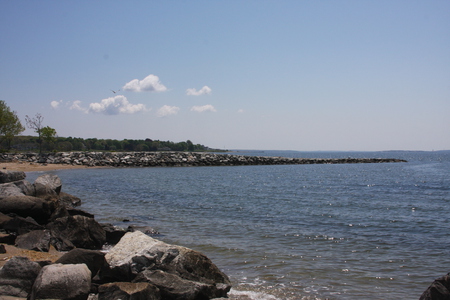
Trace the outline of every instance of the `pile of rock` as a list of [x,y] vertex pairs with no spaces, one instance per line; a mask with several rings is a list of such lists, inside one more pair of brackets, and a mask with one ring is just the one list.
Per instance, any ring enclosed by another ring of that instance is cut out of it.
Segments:
[[[228,277],[217,268],[205,255],[187,248],[162,242],[139,231],[115,229],[111,224],[99,224],[92,215],[75,208],[81,203],[80,199],[62,192],[61,180],[55,175],[46,174],[38,177],[33,184],[25,180],[25,173],[0,170],[0,231],[0,247],[5,244],[36,251],[48,251],[52,246],[59,251],[68,251],[56,261],[33,261],[26,257],[11,257],[0,270],[0,295],[32,299],[68,299],[72,300],[91,299],[208,299],[226,296],[231,287]],[[105,244],[114,244],[108,253],[100,251]]]
[[275,165],[298,164],[321,164],[368,163],[405,162],[405,160],[386,158],[348,158],[328,159],[272,157],[266,156],[249,156],[214,153],[196,152],[61,152],[57,153],[37,155],[37,153],[15,154],[8,154],[0,155],[0,160],[7,161],[19,161],[33,163],[62,164],[93,166],[132,167],[154,167],[177,166],[229,166],[252,165]]

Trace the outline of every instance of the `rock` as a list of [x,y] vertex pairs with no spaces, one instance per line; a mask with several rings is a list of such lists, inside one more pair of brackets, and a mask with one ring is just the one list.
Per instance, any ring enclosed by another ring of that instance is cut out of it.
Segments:
[[26,176],[25,172],[21,171],[14,171],[4,170],[0,170],[0,183],[7,183],[22,180],[26,178]]
[[12,217],[6,215],[0,212],[0,228],[4,228],[3,227],[4,224],[12,219]]
[[196,251],[180,246],[167,244],[152,238],[139,231],[126,233],[118,244],[109,251],[105,257],[110,267],[110,273],[106,275],[115,278],[121,278],[131,280],[135,278],[137,274],[141,272],[145,269],[152,270],[161,270],[171,274],[177,275],[183,279],[205,283],[214,287],[213,294],[224,297],[232,286],[227,276],[223,273],[204,255]]
[[22,217],[17,216],[3,224],[3,229],[10,233],[14,233],[18,235],[20,235],[25,234],[34,230],[42,230],[45,228],[44,227],[38,224],[33,218],[29,217],[24,218]]
[[6,234],[0,233],[0,244],[14,245],[15,243],[16,235],[14,234]]
[[76,207],[81,205],[81,199],[72,195],[68,194],[64,192],[60,192],[59,195],[59,199],[61,203],[62,204],[67,208],[71,208]]
[[448,274],[435,280],[427,289],[421,296],[419,300],[450,300],[450,273]]
[[19,188],[20,188],[23,194],[29,196],[35,196],[36,193],[34,185],[29,182],[30,181],[24,180],[20,180],[22,181],[18,181],[12,182]]
[[18,297],[27,297],[30,292],[31,292],[33,284],[41,269],[41,266],[36,262],[31,261],[25,257],[13,257],[9,260],[8,260],[0,271],[0,295],[6,295]]
[[23,196],[12,196],[6,197],[0,200],[0,212],[5,214],[14,213],[20,216],[25,218],[29,216],[36,220],[40,224],[45,224],[48,220],[52,213],[51,206],[45,201],[39,198],[35,197],[22,195]]
[[0,254],[5,254],[6,252],[6,250],[5,245],[1,244],[0,245]]
[[93,218],[89,218],[84,216],[77,215],[75,216],[70,216],[57,219],[47,225],[47,228],[51,230],[52,236],[61,240],[67,239],[76,247],[95,250],[97,249],[101,249],[106,240],[106,234],[100,224],[96,222]]
[[99,286],[98,300],[135,300],[133,299],[157,300],[161,299],[158,288],[148,283],[144,282],[137,283],[121,282],[115,282],[113,283],[109,283]]
[[26,249],[31,250],[43,252],[48,252],[50,247],[50,243],[51,235],[48,230],[35,230],[28,233],[20,235],[16,238],[15,243],[18,248]]
[[217,295],[213,293],[214,289],[214,286],[203,283],[191,281],[183,279],[176,275],[159,270],[152,271],[150,270],[144,270],[143,272],[139,273],[133,282],[148,282],[155,286],[159,289],[163,299],[172,300],[186,300],[209,299],[215,298],[223,295]]
[[54,191],[59,195],[62,187],[62,183],[60,179],[57,175],[49,174],[45,174],[40,176],[35,180],[34,184],[37,185],[42,185],[47,187]]
[[117,244],[124,235],[125,235],[126,231],[122,229],[118,229],[111,224],[101,224],[102,228],[105,230],[106,234],[106,243],[113,245]]
[[2,183],[4,184],[0,184],[0,199],[5,197],[14,196],[23,196],[24,194],[21,188],[19,188],[16,184],[12,183]]
[[92,214],[79,209],[70,208],[68,209],[67,210],[68,214],[72,216],[78,215],[83,216],[90,218],[94,218],[95,216]]
[[76,248],[68,252],[58,259],[55,263],[66,264],[80,264],[85,263],[91,272],[93,278],[103,266],[106,265],[105,254],[99,251],[84,249],[80,248]]
[[91,284],[91,273],[85,264],[52,264],[42,268],[35,281],[29,298],[30,300],[43,299],[54,299],[77,300],[84,300],[88,298]]
[[128,225],[127,232],[141,231],[145,234],[150,235],[158,235],[160,234],[158,231],[151,227],[147,226],[140,226],[130,225],[129,227]]

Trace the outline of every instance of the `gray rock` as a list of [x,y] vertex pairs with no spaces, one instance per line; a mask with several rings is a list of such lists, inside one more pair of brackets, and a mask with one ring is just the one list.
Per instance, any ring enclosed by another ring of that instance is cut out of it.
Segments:
[[81,199],[72,195],[62,192],[60,192],[59,197],[61,203],[67,208],[71,208],[76,207],[81,205]]
[[79,248],[76,248],[68,252],[58,259],[55,263],[66,264],[79,264],[84,263],[88,267],[92,274],[93,278],[98,272],[106,264],[105,257],[104,259],[105,254],[99,251]]
[[34,184],[36,185],[40,184],[49,188],[54,191],[58,194],[60,193],[62,187],[62,183],[60,179],[57,175],[49,174],[45,174],[40,176],[35,180]]
[[31,196],[35,196],[36,193],[34,185],[29,182],[30,181],[24,180],[19,180],[21,181],[17,181],[13,182],[22,192],[24,195]]
[[161,298],[158,288],[148,283],[144,282],[137,283],[121,282],[116,282],[112,283],[109,283],[99,286],[98,300],[141,300],[160,300]]
[[48,230],[35,230],[22,235],[18,236],[15,241],[16,246],[20,248],[25,249],[44,252],[48,252],[50,247],[50,243],[51,235]]
[[85,264],[53,264],[42,267],[33,285],[29,300],[44,299],[54,299],[77,300],[86,300],[89,294],[91,283],[91,273]]
[[448,274],[444,276],[435,280],[424,292],[421,296],[419,300],[449,300],[450,298],[450,275]]
[[4,184],[0,184],[0,199],[3,198],[11,196],[23,196],[24,194],[21,188],[16,185],[17,184],[11,183],[2,183]]
[[23,196],[12,196],[6,197],[0,200],[0,212],[5,214],[14,213],[20,216],[25,218],[29,216],[41,224],[45,224],[48,220],[52,213],[51,207],[48,202],[42,199],[36,197],[21,195]]
[[67,239],[76,247],[95,250],[97,249],[101,249],[106,240],[106,233],[99,223],[92,218],[90,218],[83,216],[78,215],[74,216],[70,216],[59,218],[47,225],[47,228],[51,230],[53,237],[58,238],[62,240]]
[[18,297],[26,297],[31,292],[33,284],[41,269],[41,266],[36,262],[31,261],[25,257],[18,257],[16,256],[7,261],[3,267],[0,271],[0,295],[6,295]]
[[1,170],[0,171],[0,183],[8,183],[10,182],[22,180],[26,178],[26,176],[25,172],[21,171],[20,171]]
[[144,270],[143,272],[139,273],[133,282],[148,282],[156,286],[159,290],[163,299],[172,300],[195,300],[216,298],[214,291],[214,286],[203,283],[191,281],[183,279],[176,275],[159,270],[152,271],[150,270]]
[[161,270],[178,276],[183,279],[207,284],[214,287],[213,293],[216,297],[225,296],[231,287],[231,284],[227,276],[223,273],[204,255],[196,251],[180,246],[168,244],[152,238],[139,231],[126,233],[118,244],[109,251],[105,257],[110,267],[110,272],[109,276],[115,278],[122,278],[130,280],[134,279],[136,275],[145,269],[152,270]]
[[18,235],[20,235],[25,234],[34,230],[42,230],[45,228],[44,227],[38,224],[33,218],[29,217],[23,218],[24,217],[15,216],[17,217],[12,218],[4,223],[2,226],[3,229],[10,233],[14,233]]

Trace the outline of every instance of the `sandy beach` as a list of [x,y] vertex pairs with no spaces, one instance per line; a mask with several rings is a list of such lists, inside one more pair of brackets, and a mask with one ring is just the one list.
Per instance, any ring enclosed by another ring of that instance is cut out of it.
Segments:
[[6,162],[8,163],[0,162],[0,169],[15,171],[34,172],[42,172],[55,170],[70,169],[76,169],[95,168],[99,167],[90,167],[83,165],[56,164],[46,164],[34,163],[24,162],[18,161],[20,162]]

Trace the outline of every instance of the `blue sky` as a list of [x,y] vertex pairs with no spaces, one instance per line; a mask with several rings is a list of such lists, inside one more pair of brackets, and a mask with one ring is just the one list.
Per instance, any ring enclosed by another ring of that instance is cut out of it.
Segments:
[[[450,148],[450,1],[363,1],[107,1],[0,1],[0,96],[19,116],[25,125],[25,116],[44,115],[44,124],[56,129],[59,136],[69,137],[125,139],[157,139],[177,142],[187,140],[213,147],[232,149],[317,150],[441,150]],[[23,134],[33,134],[28,128]]]

